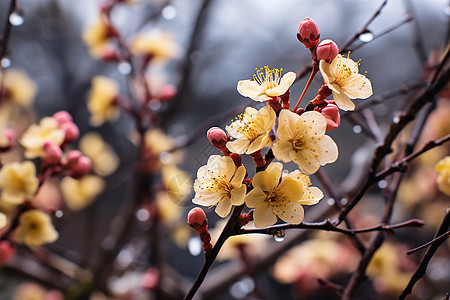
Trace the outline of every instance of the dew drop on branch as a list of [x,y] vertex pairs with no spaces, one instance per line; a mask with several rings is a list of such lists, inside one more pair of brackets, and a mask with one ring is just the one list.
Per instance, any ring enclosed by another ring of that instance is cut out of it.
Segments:
[[17,9],[10,14],[9,19],[10,24],[14,26],[20,26],[24,23],[24,19],[22,11],[21,11]]
[[370,31],[366,30],[368,31],[366,31],[359,35],[359,37],[358,37],[361,42],[367,43],[373,40],[374,38],[374,34]]
[[277,242],[283,242],[285,238],[285,230],[283,229],[282,229],[275,231],[275,233],[273,235],[274,240]]

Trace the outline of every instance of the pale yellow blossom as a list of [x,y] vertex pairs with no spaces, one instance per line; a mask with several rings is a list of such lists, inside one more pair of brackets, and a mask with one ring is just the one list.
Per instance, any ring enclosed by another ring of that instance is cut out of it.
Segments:
[[45,142],[52,142],[59,146],[63,144],[65,137],[64,131],[60,129],[58,123],[54,118],[48,117],[44,117],[39,124],[32,124],[26,131],[22,136],[20,140],[21,145],[25,148],[25,157],[30,158],[43,157],[45,154],[43,147]]
[[91,204],[95,199],[103,190],[105,186],[105,182],[101,177],[93,175],[87,175],[79,179],[75,179],[71,177],[64,177],[61,181],[61,187],[62,191],[66,204],[71,210],[76,211],[80,210]]
[[81,139],[79,145],[80,149],[84,155],[91,159],[95,173],[101,176],[106,176],[111,174],[118,168],[119,164],[119,160],[116,154],[110,145],[103,140],[100,134],[93,132],[89,132],[84,135]]
[[15,238],[16,242],[24,244],[30,247],[37,247],[42,245],[46,243],[51,243],[57,240],[59,236],[58,232],[54,228],[49,215],[39,210],[29,210],[21,214],[19,218],[19,225],[17,229],[15,234]]
[[287,92],[287,91],[296,79],[296,73],[292,72],[287,73],[280,78],[280,69],[270,69],[267,65],[263,68],[257,69],[255,75],[253,75],[253,80],[242,80],[238,82],[237,87],[238,92],[242,95],[256,101],[262,102],[273,99],[275,97],[280,96]]
[[204,206],[212,206],[217,204],[215,211],[222,218],[226,217],[230,212],[232,205],[238,206],[244,204],[244,196],[246,192],[246,186],[242,183],[247,171],[244,166],[236,167],[233,161],[230,157],[222,157],[218,155],[211,155],[208,160],[207,165],[200,167],[197,173],[197,178],[194,183],[195,196],[193,200],[193,203]]
[[449,196],[450,196],[450,156],[447,156],[439,161],[437,165],[436,164],[436,169],[439,173],[438,179],[437,179],[439,190]]
[[286,162],[294,161],[298,166],[301,172],[308,175],[315,173],[321,165],[334,162],[338,156],[338,149],[336,144],[329,136],[325,135],[327,123],[325,117],[318,112],[314,111],[305,112],[300,116],[288,110],[280,111],[277,135],[279,139],[274,144],[272,149],[274,154],[277,159]]
[[355,104],[349,99],[357,99],[355,98],[365,99],[369,97],[373,94],[370,80],[366,78],[366,76],[358,73],[358,64],[349,58],[344,58],[342,55],[338,54],[331,63],[327,63],[324,59],[320,61],[319,66],[322,75],[326,84],[332,91],[334,100],[339,108],[347,111],[350,110],[354,110]]
[[266,146],[269,146],[272,142],[269,137],[269,133],[271,130],[276,118],[276,115],[273,109],[269,106],[265,106],[259,110],[259,111],[252,107],[247,107],[243,114],[239,115],[237,119],[226,128],[229,135],[236,140],[227,142],[226,147],[232,152],[240,154],[251,154],[261,149]]
[[89,53],[94,57],[100,57],[103,53],[107,46],[108,46],[109,32],[108,26],[105,20],[105,14],[101,13],[98,18],[93,25],[90,26],[85,29],[82,36],[83,40],[88,47]]
[[37,88],[36,84],[27,76],[25,72],[17,69],[10,69],[6,71],[5,70],[4,74],[0,73],[0,77],[3,81],[2,85],[6,92],[6,99],[15,103],[21,106],[27,107],[30,106],[36,94]]
[[163,165],[161,170],[162,176],[162,181],[164,184],[167,193],[172,202],[176,204],[179,204],[185,200],[187,196],[191,194],[192,188],[192,179],[190,175],[186,172],[180,169],[173,165]]
[[152,30],[152,31],[144,33],[137,34],[133,39],[130,45],[130,50],[134,53],[140,55],[146,55],[151,56],[152,59],[160,61],[165,61],[179,56],[181,52],[180,47],[174,42],[173,38],[169,33],[158,30]]
[[298,200],[303,198],[304,190],[303,185],[295,179],[287,177],[280,182],[282,171],[282,163],[271,163],[265,171],[256,173],[252,180],[253,188],[245,197],[245,202],[249,208],[255,208],[254,213],[254,223],[256,227],[260,228],[275,224],[278,216],[284,221],[291,224],[298,224],[302,222],[304,215],[304,211]]
[[304,192],[303,195],[299,201],[300,204],[305,205],[313,205],[318,203],[323,197],[323,193],[319,188],[311,186],[312,185],[309,176],[303,174],[298,170],[294,170],[296,171],[291,172],[284,176],[282,177],[285,178],[291,178],[297,181],[303,185]]
[[116,120],[119,114],[119,110],[114,101],[119,91],[118,83],[114,80],[104,76],[97,76],[92,79],[92,89],[88,101],[88,109],[91,115],[90,121],[91,125],[95,126],[99,126],[108,120]]
[[0,171],[0,188],[2,189],[1,198],[2,202],[15,205],[22,204],[26,199],[31,200],[38,188],[38,180],[36,176],[36,169],[34,164],[30,161],[26,161],[22,163],[15,162],[4,165]]

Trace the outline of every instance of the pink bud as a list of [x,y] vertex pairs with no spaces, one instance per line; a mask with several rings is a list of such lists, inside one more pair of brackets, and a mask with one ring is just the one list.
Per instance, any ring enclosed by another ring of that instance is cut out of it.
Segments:
[[143,287],[150,290],[154,290],[157,286],[159,282],[160,273],[158,269],[156,268],[149,268],[145,273],[143,277]]
[[79,130],[76,124],[72,122],[67,122],[63,124],[62,124],[60,128],[60,129],[64,131],[65,135],[65,139],[64,142],[67,143],[71,143],[75,141],[78,138],[79,134]]
[[57,122],[59,126],[60,128],[61,126],[61,125],[68,122],[72,122],[72,116],[66,111],[59,111],[53,115],[53,117]]
[[316,52],[317,56],[317,60],[319,61],[323,59],[328,63],[331,63],[335,57],[339,54],[339,49],[336,43],[330,39],[326,39],[321,42],[318,46]]
[[62,151],[59,145],[51,141],[46,141],[43,145],[44,155],[44,159],[45,163],[52,165],[54,165],[59,164],[62,156]]
[[228,140],[228,138],[226,134],[221,128],[217,127],[211,127],[207,132],[207,137],[214,147],[220,149],[224,148]]
[[340,124],[340,116],[338,107],[334,104],[329,103],[328,105],[321,110],[321,114],[326,118],[327,124],[326,131],[329,131],[337,128]]
[[319,29],[317,23],[313,20],[309,18],[304,18],[301,22],[298,29],[297,38],[300,42],[304,44],[306,48],[311,48],[317,45],[319,41],[320,37]]
[[8,142],[6,145],[4,145],[0,146],[0,152],[4,152],[8,151],[14,146],[16,137],[15,131],[11,128],[4,128],[3,134],[6,138]]
[[76,165],[72,168],[71,167],[72,172],[71,176],[77,178],[81,177],[89,173],[90,170],[92,165],[91,161],[89,158],[85,156],[81,156],[77,161]]
[[4,240],[5,241],[0,241],[0,266],[1,266],[10,260],[15,254],[15,249],[12,244],[8,241]]
[[82,158],[82,153],[80,151],[76,150],[72,150],[67,154],[66,159],[67,160],[66,165],[67,168],[72,169],[78,162],[78,160],[81,156]]
[[158,96],[158,97],[162,102],[167,101],[168,101],[174,98],[177,93],[177,87],[171,84],[167,84],[163,86],[162,87],[159,91]]
[[189,211],[187,218],[188,222],[189,225],[195,228],[195,227],[206,226],[207,222],[206,214],[204,212],[201,208],[197,207],[195,207]]

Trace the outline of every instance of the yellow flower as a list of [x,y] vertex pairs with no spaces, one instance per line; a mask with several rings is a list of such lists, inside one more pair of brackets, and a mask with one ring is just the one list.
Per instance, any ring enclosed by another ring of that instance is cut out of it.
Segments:
[[24,201],[33,197],[38,187],[38,180],[36,176],[36,169],[34,164],[30,161],[26,161],[22,163],[14,162],[3,166],[3,167],[0,171],[0,188],[2,189],[1,200],[6,203],[16,205],[23,203]]
[[297,181],[302,184],[304,191],[303,195],[299,201],[300,204],[305,205],[313,205],[318,203],[323,197],[323,193],[319,188],[311,186],[311,182],[309,176],[303,174],[298,170],[293,171],[295,172],[291,172],[284,176],[283,178],[291,178]]
[[104,189],[105,183],[101,177],[93,175],[83,176],[83,177],[79,179],[75,179],[71,177],[64,177],[61,181],[61,187],[64,198],[67,205],[71,210],[76,211],[80,210],[92,203],[95,199],[102,191]]
[[281,110],[279,117],[279,121],[277,133],[279,139],[274,144],[272,149],[276,158],[284,162],[294,161],[298,166],[301,172],[308,175],[315,173],[321,165],[334,162],[338,156],[338,149],[336,144],[329,136],[325,135],[326,129],[326,118],[318,112],[314,111],[306,112],[300,116],[288,110]]
[[79,145],[80,149],[83,153],[85,155],[90,158],[93,165],[93,168],[96,173],[101,176],[106,176],[112,174],[116,170],[119,165],[119,160],[117,156],[111,146],[105,142],[99,134],[94,132],[90,132],[85,134],[81,139]]
[[250,107],[245,108],[244,114],[239,115],[237,119],[226,128],[228,134],[237,140],[227,142],[226,147],[232,152],[240,154],[251,154],[271,144],[271,140],[268,135],[271,130],[276,118],[276,115],[273,109],[269,106],[265,106],[258,111],[254,108]]
[[108,44],[108,40],[110,36],[108,26],[105,21],[105,16],[101,13],[95,23],[91,26],[87,27],[84,31],[82,36],[83,40],[88,47],[90,54],[94,57],[100,57]]
[[25,157],[30,159],[44,156],[43,146],[45,142],[53,142],[58,145],[62,145],[64,141],[65,137],[64,131],[60,129],[58,123],[54,118],[49,117],[45,117],[40,121],[39,125],[33,124],[29,127],[23,135],[20,141],[21,145],[25,148]]
[[134,53],[140,55],[147,55],[152,57],[152,59],[163,61],[178,57],[181,51],[178,45],[174,41],[171,35],[165,32],[158,30],[153,30],[149,32],[137,34],[133,39],[130,45],[130,50]]
[[197,178],[194,183],[194,190],[196,194],[193,200],[193,203],[204,206],[211,206],[217,204],[216,213],[223,218],[227,216],[231,209],[232,205],[242,205],[244,202],[244,196],[246,192],[246,186],[242,182],[245,176],[246,171],[244,166],[236,167],[233,161],[230,157],[222,157],[218,155],[211,155],[208,160],[207,165],[200,167],[197,173]]
[[326,63],[324,59],[320,61],[319,66],[322,75],[326,84],[332,91],[334,100],[339,108],[347,111],[350,110],[354,110],[355,106],[353,102],[349,99],[357,99],[355,98],[365,99],[373,95],[371,82],[363,75],[358,73],[358,64],[351,59],[342,57],[342,55],[338,54],[331,63]]
[[4,228],[7,224],[7,217],[4,213],[0,212],[0,230]]
[[19,218],[19,225],[16,231],[15,238],[17,242],[25,244],[30,247],[37,247],[42,245],[46,243],[51,243],[57,240],[59,236],[57,231],[54,228],[49,215],[41,211],[37,210],[30,210],[21,214]]
[[266,170],[261,172],[256,173],[252,181],[254,188],[245,196],[245,202],[249,208],[255,208],[254,213],[254,225],[259,228],[275,224],[278,216],[284,221],[291,224],[298,224],[302,222],[304,215],[304,211],[299,201],[303,196],[304,192],[303,185],[296,180],[289,177],[285,178],[280,182],[282,167],[282,163],[273,163],[268,166]]
[[437,179],[439,190],[445,194],[449,196],[450,196],[450,156],[448,156],[440,160],[436,166],[436,169],[439,173],[438,179]]
[[[3,82],[3,86],[6,92],[6,99],[11,101],[22,106],[26,107],[30,106],[32,101],[35,96],[37,88],[36,84],[22,71],[15,69],[8,69],[4,74]],[[2,75],[0,72],[0,79]]]
[[280,70],[276,69],[270,69],[267,65],[263,68],[257,69],[256,73],[253,77],[253,80],[242,80],[238,82],[237,89],[240,94],[251,99],[256,101],[263,102],[267,100],[270,100],[274,97],[280,96],[284,94],[290,87],[296,79],[296,74],[293,72],[289,72],[284,75],[280,79]]
[[92,89],[89,97],[88,104],[88,109],[91,114],[90,122],[92,126],[98,126],[102,125],[105,121],[110,120],[116,120],[119,114],[119,109],[115,106],[115,102],[114,102],[119,90],[119,87],[116,81],[104,76],[97,76],[92,79]]

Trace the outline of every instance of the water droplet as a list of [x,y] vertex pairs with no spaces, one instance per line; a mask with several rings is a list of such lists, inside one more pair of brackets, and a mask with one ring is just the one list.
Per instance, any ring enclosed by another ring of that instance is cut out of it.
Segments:
[[127,62],[123,61],[118,64],[118,70],[121,74],[126,75],[130,74],[132,70],[132,69],[131,65]]
[[199,237],[191,237],[188,242],[188,249],[189,253],[193,256],[197,256],[201,254],[202,252],[202,243]]
[[16,26],[20,26],[24,23],[24,19],[23,14],[21,10],[16,9],[16,10],[11,13],[9,17],[9,21],[11,25]]
[[58,218],[62,218],[64,214],[62,210],[57,210],[55,213],[55,217]]
[[397,116],[393,118],[393,122],[395,123],[399,123],[400,119],[401,118]]
[[275,233],[273,235],[275,241],[278,242],[283,242],[285,238],[285,230],[283,229],[282,229],[275,231]]
[[231,286],[229,291],[231,295],[234,299],[244,299],[253,291],[255,287],[255,283],[253,279],[250,277],[244,277],[243,279],[236,282]]
[[348,199],[347,198],[343,198],[340,200],[340,204],[345,206],[348,202]]
[[176,17],[177,13],[177,11],[174,6],[168,5],[167,6],[163,8],[161,13],[162,13],[163,18],[167,20],[172,20]]
[[4,57],[3,59],[2,57],[1,64],[0,62],[2,68],[9,68],[11,65],[12,64],[10,59],[8,57]]
[[450,16],[450,4],[448,7],[447,5],[444,9],[444,13],[446,16]]
[[388,185],[388,184],[386,180],[380,180],[378,183],[378,187],[381,189],[383,189],[387,187]]
[[140,208],[136,213],[136,217],[139,221],[143,222],[147,221],[150,217],[150,214],[148,210],[144,208]]
[[374,34],[370,31],[366,30],[368,31],[366,31],[359,35],[359,40],[365,43],[367,43],[373,40],[374,38]]
[[334,206],[335,204],[335,199],[331,198],[328,198],[327,200],[327,204],[330,206]]
[[357,134],[361,133],[362,129],[363,128],[359,125],[355,125],[354,127],[353,125],[353,131],[356,135]]

